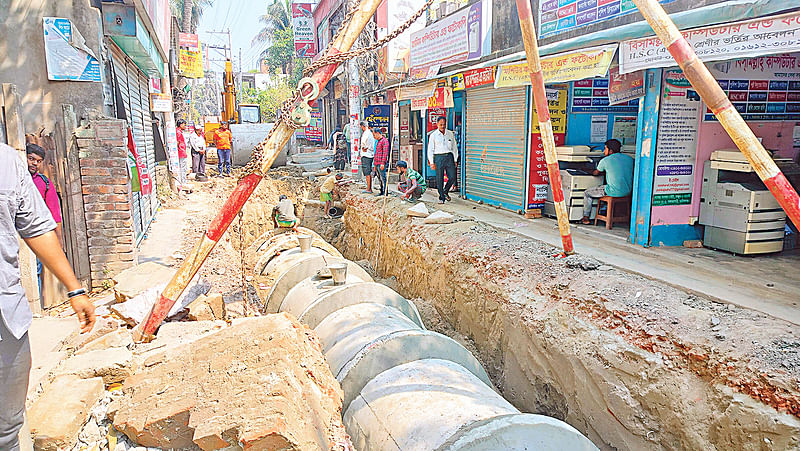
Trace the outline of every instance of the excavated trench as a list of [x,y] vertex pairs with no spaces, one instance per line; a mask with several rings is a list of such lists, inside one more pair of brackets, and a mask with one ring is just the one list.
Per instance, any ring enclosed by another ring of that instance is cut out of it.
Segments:
[[[307,205],[302,224],[317,232],[345,257],[366,267],[376,280],[384,279],[406,299],[422,298],[435,307],[434,315],[444,319],[443,330],[452,328],[471,342],[490,378],[504,397],[522,412],[546,414],[571,424],[602,449],[796,449],[800,447],[799,354],[777,346],[781,343],[796,343],[797,333],[790,324],[749,311],[713,303],[650,280],[631,275],[578,255],[562,260],[553,257],[557,250],[543,243],[519,237],[465,217],[452,224],[428,225],[405,216],[405,206],[393,198],[384,208],[371,196],[358,195],[355,188],[342,199],[348,209],[341,220],[322,219],[320,210]],[[288,185],[300,196],[316,197],[318,190],[302,179]],[[245,211],[245,230],[263,230],[265,223]],[[260,211],[278,189],[268,188],[253,211]],[[423,323],[437,323],[421,307]],[[291,174],[267,179],[285,184]]]

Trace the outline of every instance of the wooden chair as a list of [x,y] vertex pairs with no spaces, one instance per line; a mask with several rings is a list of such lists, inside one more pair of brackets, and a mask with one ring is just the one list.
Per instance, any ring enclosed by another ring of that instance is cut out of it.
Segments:
[[[597,213],[596,215],[594,224],[597,225],[599,220],[605,221],[607,230],[611,230],[614,222],[625,222],[630,224],[631,196],[620,197],[604,196],[598,199]],[[604,201],[608,205],[605,214],[600,214],[601,206]]]

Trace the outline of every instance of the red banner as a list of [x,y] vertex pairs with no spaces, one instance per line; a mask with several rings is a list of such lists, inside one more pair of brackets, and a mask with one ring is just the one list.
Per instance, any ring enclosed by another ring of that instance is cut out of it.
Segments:
[[142,195],[148,195],[152,193],[152,185],[150,175],[147,169],[146,161],[144,159],[137,151],[131,129],[128,127],[128,148],[134,158],[136,164],[136,168],[139,175],[139,181]]
[[179,47],[183,47],[193,52],[197,52],[200,50],[199,45],[199,35],[195,34],[183,33],[179,33]]
[[495,80],[495,68],[493,67],[484,68],[471,70],[463,73],[464,83],[466,89],[485,85],[494,84]]

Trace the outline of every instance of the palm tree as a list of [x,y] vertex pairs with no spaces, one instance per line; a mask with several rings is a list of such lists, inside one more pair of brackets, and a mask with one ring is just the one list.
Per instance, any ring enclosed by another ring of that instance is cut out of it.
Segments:
[[214,0],[170,0],[170,4],[173,15],[178,19],[181,24],[181,28],[184,33],[195,33],[201,19],[204,9],[213,5]]
[[252,45],[265,42],[274,42],[278,33],[291,28],[292,24],[291,0],[274,0],[267,8],[267,13],[259,18],[260,21],[264,26],[260,32],[252,39]]

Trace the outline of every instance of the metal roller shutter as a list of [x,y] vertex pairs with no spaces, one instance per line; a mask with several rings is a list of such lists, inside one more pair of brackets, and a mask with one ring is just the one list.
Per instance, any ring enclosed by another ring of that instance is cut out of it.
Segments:
[[525,164],[527,152],[527,128],[526,124],[527,96],[527,87],[504,88],[482,87],[466,91],[465,132],[465,161],[466,165],[465,184],[467,198],[513,210],[524,210],[525,180]]
[[140,73],[139,78],[140,93],[141,97],[144,131],[147,154],[146,152],[147,169],[153,184],[153,190],[150,196],[150,205],[151,217],[155,215],[159,206],[158,199],[155,188],[156,174],[155,142],[154,140],[152,122],[152,114],[150,110],[149,91],[149,80],[144,74]]

